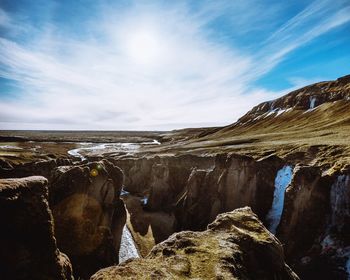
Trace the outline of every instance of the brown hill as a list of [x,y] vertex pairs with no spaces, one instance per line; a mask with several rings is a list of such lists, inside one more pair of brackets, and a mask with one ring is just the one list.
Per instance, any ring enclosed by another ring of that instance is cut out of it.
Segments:
[[178,131],[174,134],[166,135],[166,140],[175,139],[167,145],[162,145],[161,150],[165,152],[180,153],[184,152],[201,153],[208,153],[235,152],[259,157],[274,154],[296,161],[301,158],[309,163],[329,167],[335,164],[345,165],[350,159],[350,75],[332,81],[317,83],[291,92],[284,96],[277,99],[259,104],[233,124],[222,128],[210,128]]

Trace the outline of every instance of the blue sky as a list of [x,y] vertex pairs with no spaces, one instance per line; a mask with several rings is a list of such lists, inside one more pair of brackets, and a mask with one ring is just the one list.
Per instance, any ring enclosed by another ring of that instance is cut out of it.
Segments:
[[350,4],[349,0],[287,1],[247,0],[243,1],[105,1],[1,0],[0,7],[0,129],[47,129],[164,130],[187,127],[213,126],[230,124],[252,107],[263,101],[276,98],[294,89],[317,81],[334,79],[350,73]]

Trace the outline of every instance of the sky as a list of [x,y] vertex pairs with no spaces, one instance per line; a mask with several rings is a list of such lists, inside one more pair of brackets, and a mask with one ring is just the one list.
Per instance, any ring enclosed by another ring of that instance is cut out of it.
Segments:
[[350,0],[287,1],[273,0],[248,0],[242,1],[226,0],[180,1],[55,0],[0,0],[0,129],[81,130],[168,130],[189,127],[220,126],[232,123],[258,103],[282,96],[292,90],[314,82],[332,80],[350,73]]

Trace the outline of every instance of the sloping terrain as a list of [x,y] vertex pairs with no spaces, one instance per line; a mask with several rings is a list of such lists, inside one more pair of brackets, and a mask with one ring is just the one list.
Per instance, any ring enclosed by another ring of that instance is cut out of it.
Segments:
[[153,150],[154,152],[175,153],[189,152],[194,153],[217,153],[228,152],[241,153],[255,157],[261,157],[273,154],[292,160],[297,160],[301,158],[309,163],[329,167],[336,163],[344,166],[350,159],[350,76],[345,76],[334,81],[317,83],[292,92],[282,97],[272,101],[262,103],[255,107],[235,123],[226,127],[176,131],[174,134],[168,134],[163,138],[169,142]]

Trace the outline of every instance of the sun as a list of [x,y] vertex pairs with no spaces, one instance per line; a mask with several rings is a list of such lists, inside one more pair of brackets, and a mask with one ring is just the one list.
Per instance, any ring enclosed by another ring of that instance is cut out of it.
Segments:
[[139,29],[129,33],[126,39],[126,51],[127,55],[132,61],[136,63],[149,65],[151,64],[155,64],[160,56],[161,52],[161,41],[158,34],[152,30],[144,29]]

